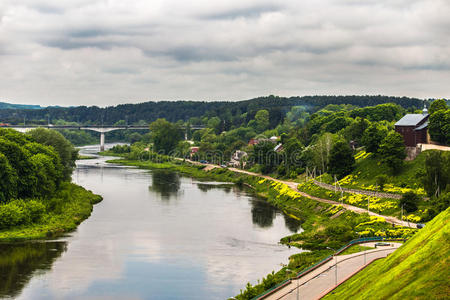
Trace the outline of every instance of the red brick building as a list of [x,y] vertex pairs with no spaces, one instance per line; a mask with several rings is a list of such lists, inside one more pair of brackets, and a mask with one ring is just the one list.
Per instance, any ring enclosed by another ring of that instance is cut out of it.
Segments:
[[416,147],[417,144],[422,143],[428,143],[428,131],[427,133],[428,118],[429,116],[425,107],[422,114],[407,114],[396,123],[395,124],[395,131],[399,133],[403,136],[404,142],[406,147]]

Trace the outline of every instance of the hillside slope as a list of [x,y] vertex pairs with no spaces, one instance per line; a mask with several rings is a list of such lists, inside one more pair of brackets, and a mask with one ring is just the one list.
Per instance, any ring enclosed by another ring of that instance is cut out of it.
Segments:
[[450,208],[437,216],[400,248],[387,258],[375,262],[339,287],[334,292],[327,295],[324,299],[448,299],[450,292]]

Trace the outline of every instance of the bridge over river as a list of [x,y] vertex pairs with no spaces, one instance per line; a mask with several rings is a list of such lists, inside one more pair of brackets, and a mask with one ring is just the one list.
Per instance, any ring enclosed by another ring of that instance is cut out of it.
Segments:
[[[82,130],[89,130],[97,132],[100,132],[100,151],[104,151],[105,147],[105,133],[117,130],[149,130],[149,125],[54,125],[51,124],[47,125],[13,125],[1,126],[7,128],[11,128],[21,132],[26,132],[30,130],[38,128],[59,129]],[[189,128],[194,130],[206,128],[203,126],[194,125]],[[186,127],[181,127],[184,129]]]

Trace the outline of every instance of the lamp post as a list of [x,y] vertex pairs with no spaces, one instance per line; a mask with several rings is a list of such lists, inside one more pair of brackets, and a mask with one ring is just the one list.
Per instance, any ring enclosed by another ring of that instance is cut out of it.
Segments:
[[[297,300],[301,299],[299,297],[299,278],[296,278],[297,284],[297,289],[296,287],[297,293],[297,298],[296,296]],[[288,268],[287,267],[286,271],[294,272],[295,275],[295,271]]]
[[336,252],[333,255],[335,258],[335,286],[337,286],[337,257],[336,253],[337,251],[334,249],[330,247],[328,247],[326,248],[334,251]]

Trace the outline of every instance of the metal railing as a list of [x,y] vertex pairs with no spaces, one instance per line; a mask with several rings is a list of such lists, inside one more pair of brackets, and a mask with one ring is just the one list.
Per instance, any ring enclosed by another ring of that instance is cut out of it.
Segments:
[[265,291],[261,294],[252,298],[254,300],[262,299],[271,294],[280,288],[289,283],[294,279],[297,280],[305,275],[310,272],[316,269],[322,265],[330,260],[332,260],[334,256],[341,253],[353,245],[367,242],[380,241],[397,241],[401,240],[404,241],[404,239],[400,239],[385,237],[368,237],[366,238],[360,238],[352,240],[342,247],[337,250],[334,254],[328,256],[316,263],[311,266],[304,269],[297,273],[295,277],[288,279],[286,279],[280,283],[269,289]]

